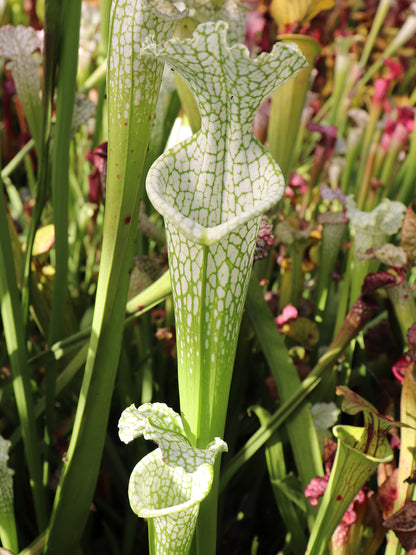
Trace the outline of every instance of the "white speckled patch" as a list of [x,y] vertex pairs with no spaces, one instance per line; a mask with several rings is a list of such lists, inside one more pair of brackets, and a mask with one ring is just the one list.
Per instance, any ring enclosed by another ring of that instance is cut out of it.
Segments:
[[182,41],[174,39],[159,47],[154,41],[147,40],[144,47],[165,61],[183,77],[196,97],[201,115],[201,130],[160,157],[151,168],[147,181],[147,190],[154,206],[192,242],[209,245],[222,239],[232,231],[265,212],[280,199],[284,191],[283,177],[276,163],[268,152],[252,135],[251,126],[255,113],[263,101],[273,90],[293,76],[305,63],[303,56],[293,46],[277,43],[271,53],[251,59],[245,46],[238,44],[231,47],[226,44],[227,23],[220,22],[198,25],[193,38]]
[[14,514],[13,503],[13,481],[12,477],[15,472],[6,465],[9,458],[8,452],[12,443],[0,436],[0,523],[2,519],[2,516]]
[[117,114],[113,116],[120,120],[125,119],[131,108],[131,99],[136,107],[142,102],[152,104],[156,101],[158,89],[154,87],[155,77],[160,77],[163,66],[154,59],[141,56],[141,49],[144,39],[150,35],[156,40],[164,41],[171,36],[178,12],[168,19],[164,14],[161,18],[159,13],[147,3],[141,0],[115,0],[112,5],[111,22],[113,30],[111,34],[112,40],[110,51],[108,88],[109,96],[118,107]]
[[147,403],[138,408],[132,405],[123,412],[119,421],[119,433],[121,440],[127,443],[140,435],[159,444],[159,448],[142,459],[133,470],[129,484],[129,498],[132,509],[140,517],[153,519],[157,549],[156,553],[187,553],[191,543],[199,508],[199,504],[209,493],[213,479],[213,466],[217,455],[227,449],[227,444],[218,437],[204,449],[192,448],[186,438],[180,416],[163,403]]
[[189,473],[194,472],[200,464],[206,464],[213,465],[217,454],[227,449],[226,443],[219,438],[215,438],[205,449],[199,449],[191,446],[186,436],[180,416],[164,403],[147,403],[137,408],[133,404],[122,412],[119,422],[119,436],[122,441],[127,443],[142,435],[145,439],[153,441],[159,445],[165,463],[171,466],[179,466]]
[[[107,182],[109,202],[107,208],[107,213],[122,197],[119,193],[125,183],[133,182],[135,186],[128,191],[130,198],[126,199],[127,208],[122,215],[122,219],[130,215],[136,203],[137,183],[145,156],[152,126],[164,62],[142,52],[143,41],[150,36],[159,41],[164,42],[172,35],[176,20],[184,15],[180,12],[167,0],[158,0],[153,8],[146,0],[112,0],[107,85],[108,89],[109,127],[108,160],[108,177]],[[115,212],[120,211],[116,206]]]
[[209,493],[213,478],[213,467],[207,464],[203,464],[193,473],[186,473],[183,468],[169,466],[164,463],[160,449],[156,449],[140,461],[135,467],[132,473],[129,484],[129,499],[132,509],[139,517],[151,519],[154,527],[154,539],[156,546],[155,554],[188,554],[196,524],[200,503]]
[[[196,98],[201,116],[201,131],[162,155],[149,170],[146,186],[150,200],[165,219],[175,309],[180,393],[182,414],[197,442],[200,438],[198,399],[210,399],[211,406],[204,406],[204,429],[210,429],[213,435],[203,438],[202,445],[215,435],[223,435],[222,425],[211,425],[213,420],[221,421],[221,415],[226,409],[226,402],[233,364],[238,333],[261,215],[277,203],[284,193],[284,180],[278,165],[267,151],[254,137],[251,130],[253,116],[263,101],[273,90],[293,76],[307,62],[296,47],[277,43],[270,54],[262,54],[256,59],[250,58],[246,47],[240,44],[229,46],[226,39],[228,26],[225,22],[199,24],[192,38],[181,41],[173,39],[162,45],[147,39],[144,47],[177,71],[187,83]],[[193,254],[185,270],[184,263],[192,249]],[[194,291],[193,284],[199,284],[198,297]]]

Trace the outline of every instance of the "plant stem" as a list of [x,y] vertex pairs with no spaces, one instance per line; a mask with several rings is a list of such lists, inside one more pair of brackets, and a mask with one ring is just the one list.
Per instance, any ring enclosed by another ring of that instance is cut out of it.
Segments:
[[53,145],[52,166],[52,199],[54,214],[55,238],[55,258],[56,262],[48,342],[53,343],[64,336],[64,316],[66,312],[67,285],[68,273],[68,188],[69,154],[71,135],[71,129],[75,96],[78,56],[73,54],[78,52],[79,33],[81,14],[81,0],[73,0],[66,5],[63,16],[67,29],[62,38],[62,45],[57,95],[56,121]]
[[295,145],[300,125],[302,112],[305,102],[306,94],[310,87],[310,78],[316,58],[321,50],[319,43],[312,38],[304,35],[283,35],[279,37],[283,42],[296,44],[305,56],[308,62],[308,67],[301,69],[296,76],[274,92],[272,99],[268,129],[268,136],[269,150],[279,164],[285,179],[289,176],[294,160]]
[[378,5],[377,9],[370,32],[364,43],[364,48],[359,63],[362,68],[366,66],[372,50],[381,28],[390,9],[391,4],[391,0],[381,0]]

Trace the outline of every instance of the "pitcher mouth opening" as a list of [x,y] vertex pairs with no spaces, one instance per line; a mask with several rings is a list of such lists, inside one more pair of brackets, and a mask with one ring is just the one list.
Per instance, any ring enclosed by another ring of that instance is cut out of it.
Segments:
[[[136,514],[143,518],[150,518],[161,517],[190,510],[200,504],[208,493],[212,484],[213,476],[212,466],[207,463],[201,465],[192,473],[187,472],[180,467],[173,467],[163,461],[160,450],[156,449],[137,464],[131,476],[136,474],[136,478],[130,481],[129,492],[130,500]],[[146,481],[146,474],[152,471],[155,464],[160,472],[159,479],[164,482],[164,488],[170,488],[173,484],[178,491],[177,495],[178,503],[173,499],[169,500],[174,504],[163,506],[164,500],[162,494],[158,499],[158,491],[149,496],[149,483],[145,488],[141,487]],[[185,487],[181,488],[180,479],[187,481]],[[142,478],[138,483],[137,476],[138,472]],[[180,476],[174,476],[180,468]],[[147,468],[151,462],[152,469]],[[186,499],[189,493],[190,498]]]
[[171,205],[164,197],[159,187],[149,187],[147,190],[149,198],[153,204],[165,219],[166,223],[171,225],[177,229],[184,237],[193,242],[205,246],[210,246],[220,241],[233,232],[237,230],[249,221],[261,216],[278,202],[282,196],[282,191],[280,185],[271,188],[265,196],[265,198],[254,202],[251,207],[245,210],[241,214],[232,217],[227,221],[212,227],[202,225],[190,217],[183,215],[177,207]]

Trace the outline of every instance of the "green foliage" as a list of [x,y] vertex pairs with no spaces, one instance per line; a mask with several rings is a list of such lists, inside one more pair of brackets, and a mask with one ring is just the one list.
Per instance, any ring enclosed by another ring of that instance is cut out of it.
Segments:
[[[0,542],[14,553],[103,553],[269,553],[402,553],[399,540],[382,526],[383,520],[415,500],[415,274],[416,122],[414,14],[383,0],[377,6],[308,1],[274,2],[249,10],[231,0],[220,2],[119,0],[94,2],[51,0],[0,2],[0,52],[2,67],[2,131],[0,217],[0,434]],[[401,446],[390,448],[387,433],[400,436]],[[402,427],[390,430],[399,413]],[[159,445],[152,451],[146,439]]]

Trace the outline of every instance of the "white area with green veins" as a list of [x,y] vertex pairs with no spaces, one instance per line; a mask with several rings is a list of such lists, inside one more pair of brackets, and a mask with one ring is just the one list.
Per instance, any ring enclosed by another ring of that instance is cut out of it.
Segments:
[[[159,82],[164,66],[155,59],[148,56],[142,56],[142,43],[150,34],[156,40],[164,41],[172,35],[175,21],[183,17],[185,12],[180,12],[167,0],[144,1],[130,0],[117,0],[112,7],[111,23],[112,27],[110,54],[109,60],[108,97],[111,104],[110,111],[110,125],[119,124],[120,146],[128,144],[128,135],[137,134],[140,129],[140,125],[149,125],[149,121],[153,119],[155,105],[159,90],[159,86],[154,85]],[[131,117],[134,113],[133,122]]]
[[6,465],[9,459],[9,455],[8,453],[11,446],[11,441],[4,439],[0,434],[0,523],[3,514],[10,512],[13,513],[13,481],[12,477],[15,472]]
[[150,200],[165,219],[175,309],[181,410],[187,434],[194,444],[203,447],[215,436],[222,436],[237,338],[261,215],[277,203],[284,193],[284,179],[277,164],[265,148],[253,136],[251,126],[256,111],[273,90],[293,76],[295,72],[307,63],[295,45],[276,44],[271,53],[251,59],[245,45],[227,45],[227,24],[221,21],[201,24],[196,29],[192,38],[181,41],[172,39],[162,46],[148,39],[143,48],[162,59],[184,78],[196,98],[201,117],[201,131],[164,154],[154,163],[148,174],[146,186]]
[[170,554],[188,553],[192,539],[200,504],[210,491],[213,478],[213,466],[217,455],[228,448],[226,443],[217,437],[206,449],[192,448],[186,438],[180,416],[163,403],[148,403],[136,408],[133,404],[123,412],[119,421],[119,435],[121,440],[127,443],[142,435],[147,439],[155,442],[160,446],[144,458],[134,467],[129,484],[129,501],[134,512],[140,517],[152,519],[150,526],[154,527],[152,538],[155,543],[153,553]]

